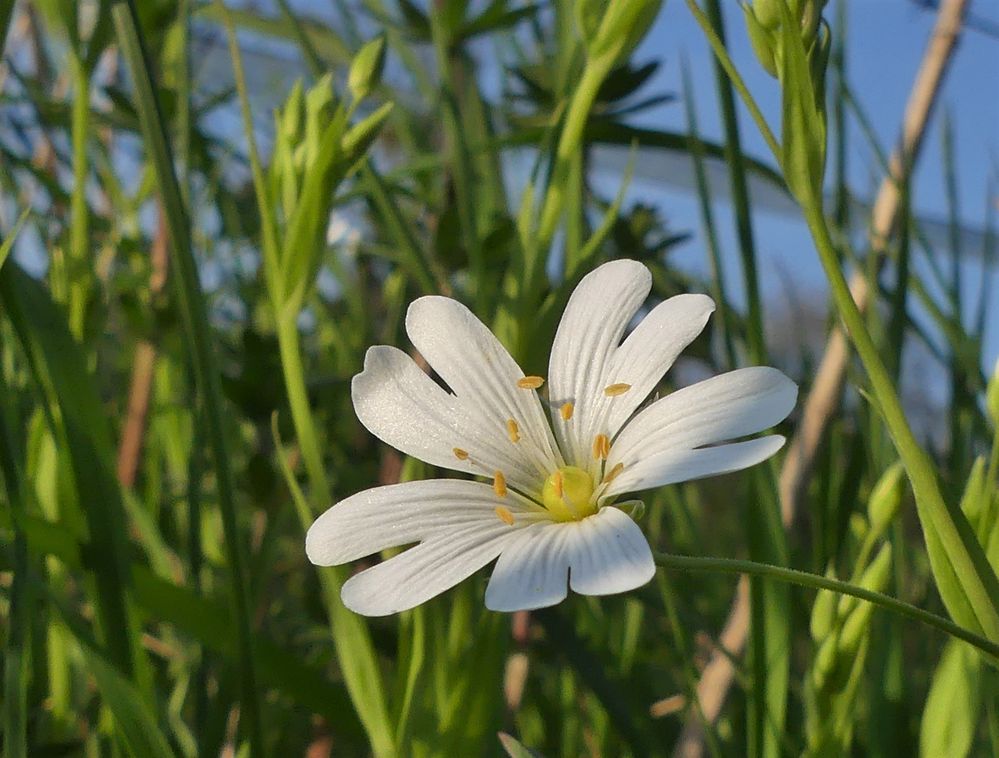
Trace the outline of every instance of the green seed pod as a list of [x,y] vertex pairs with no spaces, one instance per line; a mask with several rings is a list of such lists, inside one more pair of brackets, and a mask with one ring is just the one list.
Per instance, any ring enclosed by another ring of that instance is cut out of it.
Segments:
[[974,529],[978,531],[982,518],[987,506],[989,494],[986,490],[986,476],[987,468],[985,456],[978,456],[974,463],[963,492],[959,506]]
[[354,57],[349,70],[347,86],[355,102],[362,100],[380,83],[385,61],[385,53],[386,47],[384,35],[379,35],[365,44]]
[[987,386],[986,397],[986,408],[994,427],[999,427],[999,358],[997,362]]
[[904,468],[900,462],[896,462],[886,469],[874,487],[868,500],[867,509],[871,534],[880,536],[895,518],[901,506],[905,492],[906,480]]
[[819,647],[812,664],[811,672],[812,684],[817,692],[823,692],[832,680],[839,660],[837,652],[837,639],[835,634],[826,638]]
[[[844,622],[838,640],[837,649],[840,654],[847,656],[855,652],[868,628],[871,615],[873,611],[873,604],[850,597],[852,601],[848,610],[849,614]],[[883,546],[874,560],[861,577],[860,586],[871,591],[881,592],[887,584],[891,571],[891,547],[890,543]],[[841,604],[841,614],[843,609]]]
[[[834,628],[837,616],[836,609],[838,595],[832,591],[823,589],[818,591],[812,609],[810,620],[810,633],[814,641],[820,642],[830,635]],[[837,578],[831,565],[826,572],[827,578]]]

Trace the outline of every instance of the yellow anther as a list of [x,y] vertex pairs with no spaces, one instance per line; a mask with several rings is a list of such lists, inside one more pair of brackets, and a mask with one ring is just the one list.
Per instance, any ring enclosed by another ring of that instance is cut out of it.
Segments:
[[494,477],[493,488],[495,493],[500,497],[505,497],[507,494],[507,489],[505,477],[501,471],[498,470],[494,472]]
[[554,473],[551,478],[553,491],[556,497],[561,498],[563,495],[563,475],[560,469]]
[[469,457],[469,453],[461,448],[455,447],[452,450],[452,451],[456,458],[462,461],[466,461]]
[[606,434],[601,433],[595,436],[592,449],[594,459],[605,459],[608,457],[610,448],[610,441]]
[[511,442],[516,443],[518,442],[520,438],[519,427],[517,423],[514,419],[508,419],[506,423],[507,432]]
[[561,417],[563,421],[568,421],[572,418],[574,410],[574,404],[571,402],[566,402],[561,406],[559,411]]
[[612,481],[623,471],[624,467],[623,463],[619,462],[608,472],[604,478],[603,483],[608,484]]
[[605,387],[603,391],[606,396],[613,397],[621,395],[627,392],[631,389],[631,384],[625,383],[615,383]]
[[540,376],[530,375],[522,378],[517,381],[517,386],[522,389],[527,389],[532,390],[540,388],[544,383],[544,378]]
[[510,510],[503,506],[496,506],[495,511],[496,515],[505,523],[510,526],[514,526],[514,517]]

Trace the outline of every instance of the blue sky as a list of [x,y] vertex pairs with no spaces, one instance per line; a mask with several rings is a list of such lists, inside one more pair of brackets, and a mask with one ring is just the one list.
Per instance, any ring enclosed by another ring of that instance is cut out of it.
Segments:
[[[916,174],[914,196],[917,212],[938,219],[946,216],[940,133],[941,115],[949,111],[954,129],[961,219],[969,228],[983,228],[989,178],[999,178],[999,39],[967,28],[949,71]],[[936,15],[908,0],[849,0],[847,65],[853,89],[872,121],[884,146],[894,144],[910,89]],[[657,74],[656,87],[679,93],[681,55],[689,61],[701,131],[704,138],[720,139],[722,132],[709,50],[685,3],[679,0],[666,2],[655,26],[639,50],[638,59],[660,58],[664,64]],[[805,226],[794,214],[775,214],[760,210],[753,217],[761,260],[760,271],[767,304],[778,311],[792,295],[801,300],[824,292],[824,280]],[[756,64],[736,3],[726,4],[729,50],[772,125],[779,126],[779,93],[773,80]],[[648,179],[635,184],[632,197],[649,195],[660,201],[675,225],[697,230],[697,206],[689,193]],[[871,197],[879,180],[872,157],[854,131],[849,161],[849,180],[854,193]],[[729,265],[729,282],[738,283],[739,273],[729,202],[721,198],[715,205],[716,219],[725,224],[722,242]],[[644,125],[680,131],[686,129],[683,108],[671,104],[641,118]],[[743,108],[739,114],[744,148],[751,155],[771,162],[766,146]],[[999,312],[993,308],[986,340],[986,364],[992,366],[999,351]],[[976,0],[971,3],[971,14],[999,27],[999,2]],[[705,253],[697,238],[676,257],[682,265],[700,266]],[[975,249],[962,267],[970,287],[977,287],[981,277],[981,261]],[[990,273],[995,288],[999,289],[995,267]],[[825,16],[834,17],[832,2]],[[788,281],[796,291],[789,294]]]

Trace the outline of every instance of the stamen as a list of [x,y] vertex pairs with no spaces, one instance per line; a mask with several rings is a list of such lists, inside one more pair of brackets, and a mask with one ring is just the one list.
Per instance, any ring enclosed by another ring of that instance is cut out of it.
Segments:
[[496,506],[495,511],[496,515],[505,523],[510,526],[514,526],[514,517],[510,510],[503,506]]
[[462,461],[466,461],[469,457],[469,453],[461,448],[455,447],[452,450],[452,451],[456,458]]
[[605,387],[603,391],[606,396],[613,397],[621,395],[627,392],[631,389],[631,384],[625,383],[615,383]]
[[507,494],[507,489],[505,477],[501,471],[498,470],[494,472],[494,477],[493,488],[495,493],[500,497],[505,497]]
[[520,440],[519,426],[514,419],[508,419],[506,423],[507,432],[511,442],[516,443]]
[[619,462],[610,470],[604,478],[603,483],[608,484],[614,480],[623,470],[624,466],[623,462]]
[[563,421],[568,421],[572,418],[574,410],[574,404],[571,402],[565,402],[560,408],[560,415]]
[[540,388],[544,383],[544,378],[536,375],[530,375],[522,378],[517,381],[517,386],[522,389],[527,389],[532,390]]
[[594,438],[592,450],[594,459],[605,459],[608,457],[610,448],[610,441],[606,434],[600,433]]
[[552,481],[555,494],[559,498],[563,498],[563,477],[561,471],[556,471],[553,475]]

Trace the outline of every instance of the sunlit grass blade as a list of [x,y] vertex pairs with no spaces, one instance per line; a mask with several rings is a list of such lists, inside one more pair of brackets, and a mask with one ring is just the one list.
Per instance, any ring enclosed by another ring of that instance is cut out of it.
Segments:
[[732,330],[729,320],[729,301],[709,187],[704,164],[705,149],[700,137],[688,62],[684,59],[682,66],[683,98],[687,121],[687,127],[690,134],[688,147],[693,165],[701,218],[701,224],[709,258],[713,288],[712,294],[716,302],[718,327],[724,348],[727,365],[731,368],[736,367],[736,356]]

